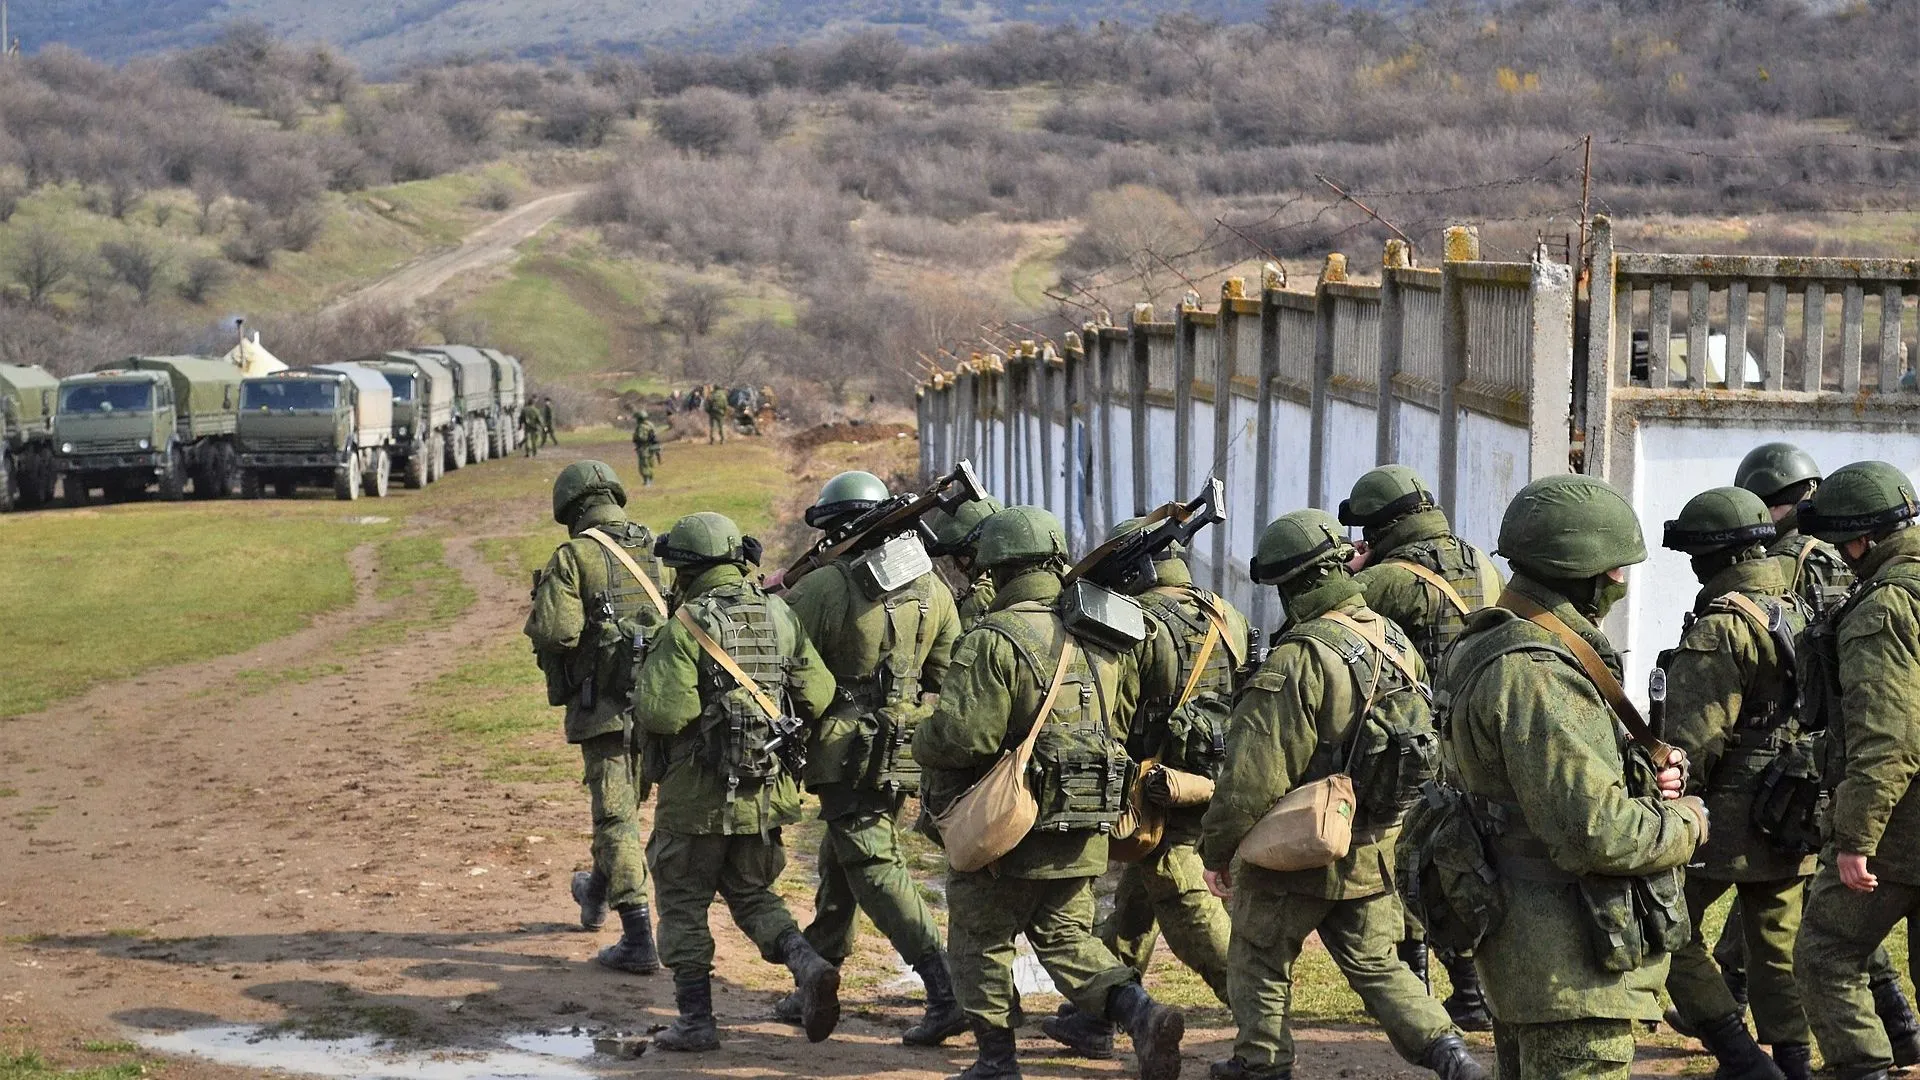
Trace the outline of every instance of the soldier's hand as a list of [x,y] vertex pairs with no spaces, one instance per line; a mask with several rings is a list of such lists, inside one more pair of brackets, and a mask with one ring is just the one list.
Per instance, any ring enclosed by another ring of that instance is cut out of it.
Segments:
[[1851,890],[1861,892],[1873,892],[1877,887],[1877,877],[1868,868],[1868,856],[1849,852],[1842,852],[1837,855],[1836,865],[1841,881]]
[[1678,805],[1692,811],[1696,816],[1700,825],[1700,832],[1699,843],[1703,845],[1707,843],[1709,835],[1709,811],[1703,800],[1697,796],[1687,796],[1678,800]]
[[1666,762],[1657,775],[1657,783],[1661,799],[1677,799],[1683,795],[1687,777],[1688,760],[1684,751],[1677,747],[1671,747]]
[[1230,900],[1232,896],[1233,887],[1230,869],[1217,871],[1207,870],[1203,872],[1203,878],[1210,893],[1223,901]]
[[1348,566],[1350,572],[1357,573],[1366,568],[1370,548],[1367,542],[1363,539],[1354,542],[1356,553],[1355,557],[1349,561]]

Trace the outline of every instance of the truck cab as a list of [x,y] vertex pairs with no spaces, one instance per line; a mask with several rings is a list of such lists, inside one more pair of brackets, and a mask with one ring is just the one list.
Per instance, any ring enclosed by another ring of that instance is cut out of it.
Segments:
[[283,371],[242,381],[238,439],[242,495],[259,499],[270,486],[277,496],[290,497],[302,486],[332,487],[337,499],[356,500],[364,492],[384,498],[388,490],[393,423],[393,391],[379,372],[344,364]]
[[109,498],[135,498],[157,481],[164,499],[180,499],[187,481],[187,466],[176,436],[178,426],[174,386],[166,373],[160,371],[112,369],[70,376],[61,382],[55,423],[56,463],[69,505],[85,505],[97,487]]
[[393,394],[393,457],[409,488],[419,488],[438,479],[450,463],[446,445],[453,418],[453,376],[437,358],[404,351],[396,351],[356,362],[360,366],[379,372],[388,382]]

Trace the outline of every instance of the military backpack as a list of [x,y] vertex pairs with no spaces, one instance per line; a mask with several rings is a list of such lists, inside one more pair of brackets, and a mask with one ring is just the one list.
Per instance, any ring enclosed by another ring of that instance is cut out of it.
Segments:
[[937,580],[930,571],[891,591],[875,597],[853,568],[840,559],[830,564],[843,578],[844,587],[879,604],[884,622],[880,668],[863,677],[839,679],[837,695],[853,715],[823,724],[817,766],[808,776],[809,787],[848,781],[861,788],[892,794],[918,795],[921,772],[910,751],[914,734],[926,711],[921,702],[921,667],[936,628],[931,612]]
[[1438,735],[1433,725],[1428,687],[1417,678],[1411,662],[1412,645],[1398,626],[1376,612],[1363,621],[1334,610],[1288,629],[1281,640],[1314,640],[1336,653],[1347,666],[1363,711],[1342,739],[1329,738],[1335,733],[1325,732],[1311,759],[1304,779],[1310,781],[1343,772],[1353,780],[1355,799],[1354,832],[1393,827],[1418,800],[1423,786],[1438,775]]
[[1179,771],[1217,779],[1225,759],[1225,739],[1232,708],[1234,672],[1245,662],[1246,643],[1234,641],[1216,597],[1191,585],[1155,588],[1140,596],[1139,601],[1173,637],[1179,657],[1180,685],[1171,696],[1142,704],[1134,757],[1143,761],[1150,758]]
[[618,701],[622,709],[631,708],[638,669],[653,634],[666,618],[658,583],[666,578],[665,568],[652,553],[655,538],[647,527],[634,521],[593,528],[568,542],[582,571],[580,584],[587,623],[577,647],[564,653],[540,653],[537,657],[546,678],[549,704],[592,710],[607,700]]

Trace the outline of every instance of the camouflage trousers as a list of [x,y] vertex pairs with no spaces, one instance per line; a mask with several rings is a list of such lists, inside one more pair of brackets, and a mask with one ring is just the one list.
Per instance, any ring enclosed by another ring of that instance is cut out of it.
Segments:
[[626,910],[647,901],[648,874],[637,819],[638,804],[636,778],[640,760],[625,732],[611,732],[588,739],[580,744],[584,764],[583,781],[590,795],[593,822],[592,853],[594,870],[608,882],[608,904],[616,910]]
[[644,485],[650,485],[654,478],[654,467],[653,456],[649,449],[643,446],[637,446],[636,451],[638,462],[638,469]]
[[1634,1021],[1614,1019],[1587,1019],[1533,1024],[1494,1024],[1498,1080],[1629,1080],[1635,1050]]
[[[1794,977],[1792,952],[1801,921],[1803,881],[1798,877],[1775,881],[1738,883],[1711,880],[1689,872],[1685,892],[1692,924],[1699,927],[1707,909],[1731,888],[1747,914],[1739,929],[1744,941],[1744,955],[1751,957],[1750,998],[1757,1038],[1762,1044],[1809,1043],[1810,1033]],[[1687,944],[1673,953],[1666,988],[1680,1016],[1696,1029],[1740,1012],[1717,963],[1709,956],[1706,942],[1696,933]]]
[[1242,881],[1233,892],[1228,978],[1231,1007],[1238,1030],[1233,1053],[1255,1071],[1290,1070],[1296,1057],[1289,1024],[1293,967],[1308,936],[1316,931],[1338,968],[1404,1060],[1415,1064],[1436,1039],[1459,1032],[1445,1010],[1395,954],[1402,932],[1402,905],[1392,892],[1356,899],[1332,900],[1255,888]]
[[[1739,978],[1745,978],[1747,970],[1747,956],[1744,926],[1744,905],[1737,895],[1713,951],[1713,959],[1722,971]],[[1883,945],[1875,950],[1868,962],[1870,984],[1877,985],[1898,980],[1899,976],[1890,955]],[[1803,890],[1810,879],[1800,879]]]
[[1114,896],[1114,909],[1096,928],[1096,934],[1121,962],[1144,974],[1148,969],[1157,936],[1163,936],[1174,955],[1200,976],[1223,1003],[1228,1002],[1227,961],[1231,923],[1221,902],[1206,889],[1196,841],[1168,842],[1144,859],[1124,866]]
[[1842,884],[1834,867],[1823,862],[1809,887],[1794,957],[1795,969],[1811,1026],[1827,1064],[1843,1079],[1892,1067],[1892,1046],[1875,1009],[1870,987],[1873,977],[1871,958],[1899,921],[1920,914],[1920,886],[1892,881],[1882,876],[1873,892],[1855,892]]
[[674,833],[655,827],[646,851],[654,879],[661,963],[677,974],[711,972],[716,949],[707,915],[716,894],[727,904],[732,918],[768,962],[779,963],[778,941],[789,931],[797,931],[797,924],[773,887],[786,862],[777,828],[765,841],[758,835],[694,835]]
[[1091,877],[1036,880],[1001,877],[984,872],[949,872],[948,885],[950,967],[957,997],[969,1020],[978,1025],[1007,1030],[1018,1001],[1013,975],[1016,936],[1024,934],[1052,981],[1076,1008],[1091,1015],[1106,1017],[1108,996],[1115,988],[1140,981],[1138,973],[1120,962],[1092,933],[1095,909]]
[[717,442],[722,443],[726,441],[725,425],[722,417],[709,413],[709,428],[708,435],[710,444]]
[[805,931],[807,939],[822,956],[837,963],[850,954],[857,935],[857,915],[864,911],[904,961],[913,966],[940,948],[939,925],[909,874],[899,843],[897,803],[892,811],[865,809],[828,819],[818,861],[820,880],[816,894],[814,918]]

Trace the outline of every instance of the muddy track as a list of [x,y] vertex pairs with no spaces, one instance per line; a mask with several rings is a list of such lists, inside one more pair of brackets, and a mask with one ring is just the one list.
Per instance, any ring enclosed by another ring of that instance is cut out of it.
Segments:
[[511,261],[515,256],[515,248],[571,209],[585,194],[585,189],[573,189],[542,196],[513,209],[468,235],[456,248],[428,255],[404,266],[371,285],[343,296],[323,309],[330,314],[360,303],[374,303],[406,308],[434,294],[455,277],[471,271]]

